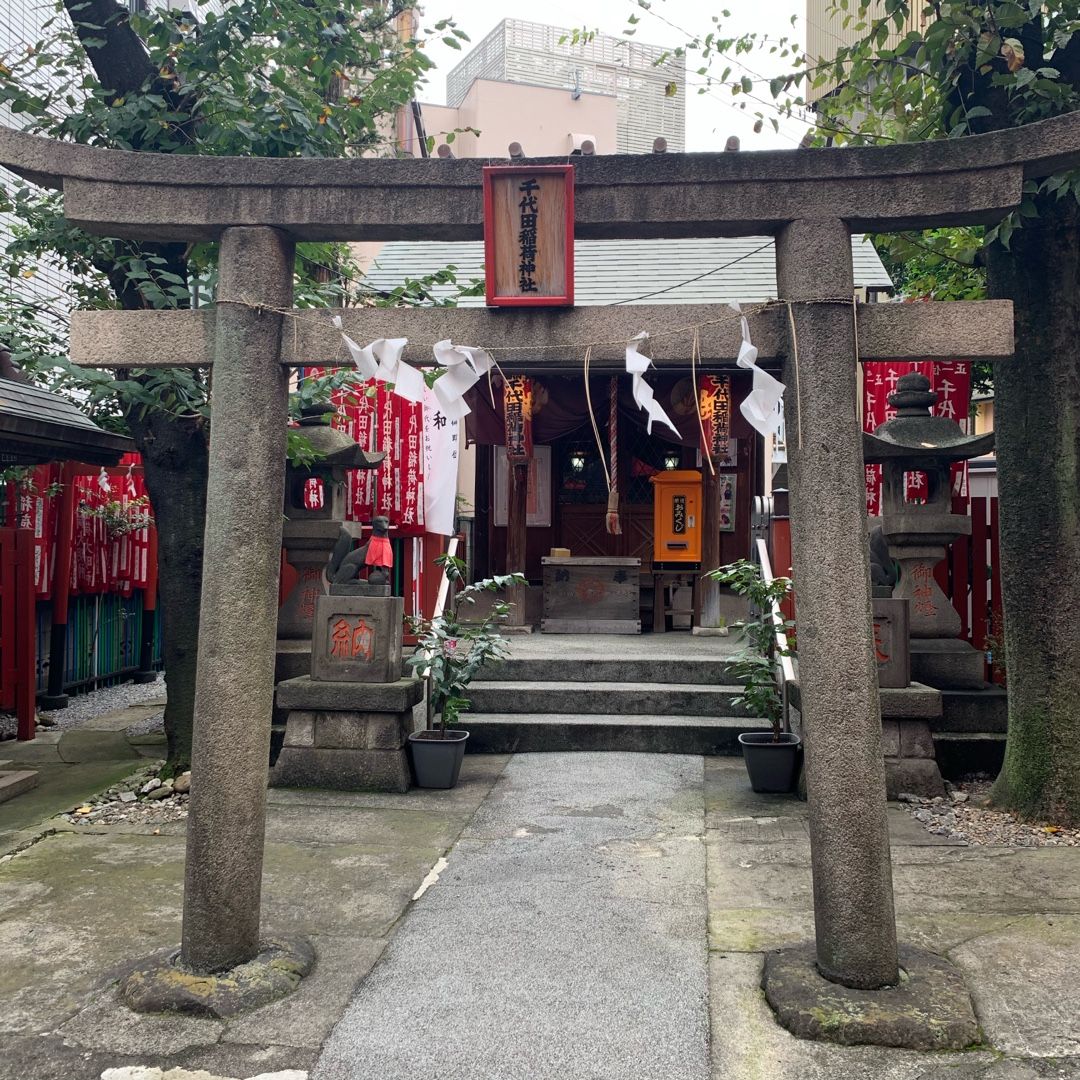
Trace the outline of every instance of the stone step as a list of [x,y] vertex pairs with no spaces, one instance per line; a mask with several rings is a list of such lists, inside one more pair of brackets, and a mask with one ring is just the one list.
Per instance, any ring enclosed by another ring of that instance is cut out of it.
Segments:
[[710,685],[687,683],[590,683],[563,681],[485,681],[472,682],[466,693],[472,703],[470,713],[540,713],[565,715],[588,714],[701,717],[739,716],[742,710],[732,704],[743,688],[736,685]]
[[736,738],[742,732],[768,730],[768,725],[758,720],[726,716],[716,717],[695,717],[664,715],[577,714],[557,715],[526,713],[469,714],[461,716],[461,725],[471,733],[466,747],[469,753],[549,752],[564,751],[615,751],[737,756],[741,752]]
[[483,673],[485,681],[531,682],[639,683],[724,684],[732,682],[728,672],[728,661],[722,657],[697,659],[675,658],[578,658],[574,656],[574,645],[571,638],[567,643],[566,656],[555,658],[513,658],[485,668]]
[[12,771],[0,771],[0,803],[7,801],[35,787],[38,782],[38,772],[31,770],[16,770]]
[[1000,770],[1004,758],[1006,735],[1000,732],[935,732],[933,736],[936,760],[944,779],[955,780],[972,773],[985,773],[996,775]]
[[1003,687],[992,686],[982,690],[945,690],[941,691],[942,703],[942,715],[931,720],[931,728],[937,732],[1002,733],[1007,732],[1007,693]]

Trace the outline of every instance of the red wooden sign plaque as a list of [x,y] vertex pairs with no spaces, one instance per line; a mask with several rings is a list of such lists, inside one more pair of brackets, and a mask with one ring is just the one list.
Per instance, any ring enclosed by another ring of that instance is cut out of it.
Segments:
[[489,306],[573,306],[574,165],[548,165],[544,166],[491,166],[483,168],[486,301]]

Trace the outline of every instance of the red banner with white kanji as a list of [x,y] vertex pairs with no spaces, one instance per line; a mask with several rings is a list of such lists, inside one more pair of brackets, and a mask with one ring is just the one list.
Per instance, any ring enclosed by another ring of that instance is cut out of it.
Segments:
[[[896,415],[896,410],[886,401],[893,392],[900,377],[915,372],[926,375],[938,397],[933,414],[956,421],[966,431],[970,431],[971,366],[969,361],[933,362],[867,362],[863,364],[863,430],[873,432],[878,426]],[[867,514],[875,517],[881,513],[882,466],[866,465],[865,473]],[[959,500],[966,502],[968,495],[967,462],[954,465],[952,472],[952,491],[954,503]],[[926,477],[922,472],[906,473],[906,501],[916,502],[925,497]]]
[[[363,384],[334,392],[332,400],[338,414],[332,422],[351,436],[361,447],[370,452],[386,451],[384,461],[374,470],[348,470],[346,519],[367,523],[380,514],[388,518],[395,536],[419,536],[424,534],[423,405],[410,402],[388,390],[385,383],[373,380]],[[313,378],[322,374],[321,369],[309,368],[305,372]]]
[[[70,590],[75,594],[113,592],[127,596],[148,582],[151,512],[138,454],[127,454],[118,466],[73,476],[74,504]],[[58,518],[63,473],[61,463],[50,463],[30,469],[24,478],[7,482],[4,494],[5,521],[34,531],[35,580],[38,599],[47,599],[53,594]]]

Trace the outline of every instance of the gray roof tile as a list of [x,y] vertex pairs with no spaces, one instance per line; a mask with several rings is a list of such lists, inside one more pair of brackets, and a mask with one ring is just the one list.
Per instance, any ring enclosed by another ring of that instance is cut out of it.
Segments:
[[[575,243],[575,301],[576,305],[761,302],[777,296],[774,247],[771,237],[742,238],[610,240],[580,240]],[[390,291],[408,278],[418,278],[454,264],[460,285],[483,276],[483,244],[479,242],[450,243],[402,241],[385,243],[366,276],[366,284],[379,291]],[[855,284],[885,290],[893,285],[872,244],[863,236],[852,236]],[[460,306],[484,306],[483,296],[462,298]],[[437,297],[453,296],[455,289],[451,286],[434,288]]]

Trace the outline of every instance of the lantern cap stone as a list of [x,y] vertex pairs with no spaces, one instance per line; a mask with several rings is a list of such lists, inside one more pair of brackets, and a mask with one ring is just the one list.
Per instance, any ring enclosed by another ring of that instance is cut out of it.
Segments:
[[328,466],[351,469],[373,469],[379,467],[385,456],[385,452],[367,452],[346,432],[331,425],[332,418],[336,411],[331,404],[319,404],[302,408],[299,424],[303,436],[318,455],[315,465],[324,467]]
[[926,464],[967,460],[993,450],[994,434],[966,435],[956,421],[947,417],[933,415],[932,410],[937,403],[938,394],[932,390],[930,380],[923,374],[913,372],[899,378],[894,392],[888,396],[888,403],[896,409],[896,415],[877,427],[872,434],[864,434],[864,460],[867,465],[898,459]]

